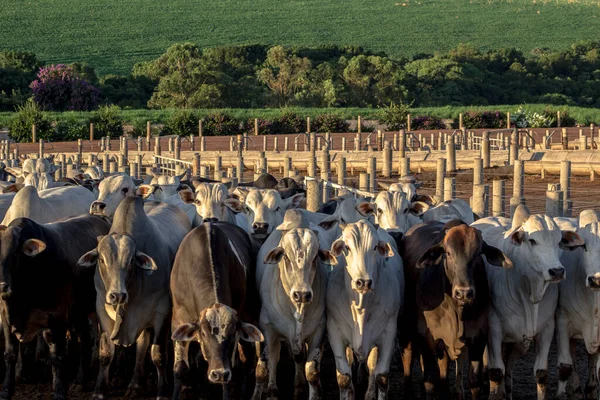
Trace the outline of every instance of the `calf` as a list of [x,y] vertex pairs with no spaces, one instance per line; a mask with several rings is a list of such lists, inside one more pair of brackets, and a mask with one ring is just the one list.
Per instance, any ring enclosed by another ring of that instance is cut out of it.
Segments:
[[327,289],[327,327],[329,339],[335,358],[338,384],[340,392],[340,399],[354,399],[354,392],[350,362],[347,356],[347,350],[352,350],[360,363],[367,362],[369,373],[369,381],[366,398],[387,398],[389,368],[395,345],[398,314],[402,307],[404,295],[404,281],[401,258],[389,242],[380,240],[375,226],[366,220],[343,226],[342,237],[333,243],[331,253],[338,258],[338,264],[331,273]]
[[113,358],[115,345],[126,346],[136,343],[136,364],[133,377],[128,389],[130,396],[138,393],[146,353],[150,340],[149,328],[153,329],[154,333],[151,351],[151,357],[157,369],[158,379],[157,389],[159,398],[166,397],[164,354],[171,308],[168,283],[172,264],[179,245],[190,229],[190,221],[178,207],[162,203],[157,204],[146,215],[142,198],[136,197],[126,197],[117,207],[109,234],[99,238],[96,248],[83,255],[78,262],[83,267],[97,267],[94,280],[97,293],[96,310],[101,325],[100,354],[100,368],[94,396],[101,400],[108,380],[108,371]]
[[175,359],[174,363],[175,385],[173,398],[178,400],[183,382],[189,369],[188,349],[191,341],[199,341],[203,357],[208,363],[208,380],[212,383],[223,384],[223,397],[228,399],[228,384],[232,378],[232,362],[239,339],[251,342],[263,342],[263,336],[255,326],[242,321],[248,320],[246,294],[247,269],[252,268],[256,260],[252,245],[247,235],[241,228],[227,223],[217,222],[208,222],[192,230],[182,242],[175,259],[170,281],[173,305],[172,330],[172,338],[175,343]]
[[[529,211],[523,204],[517,207],[513,217],[511,229],[507,231],[501,222],[492,217],[484,218],[471,225],[480,230],[485,241],[497,247],[513,261],[514,269],[505,269],[486,265],[486,271],[491,293],[492,305],[489,316],[488,351],[489,355],[490,399],[512,397],[512,367],[519,354],[524,354],[529,348],[531,343],[535,340],[535,361],[533,371],[537,385],[537,395],[540,400],[546,398],[546,387],[548,376],[548,355],[555,327],[554,315],[558,300],[558,283],[565,278],[565,269],[560,260],[560,249],[569,250],[583,246],[584,242],[577,233],[568,231],[561,232],[552,218],[545,215],[530,215]],[[509,356],[505,365],[502,355],[503,348],[507,348]]]
[[[411,373],[413,344],[419,344],[424,365],[424,375],[426,398],[432,398],[436,383],[441,398],[449,398],[448,371],[448,359],[456,361],[466,347],[470,359],[469,380],[473,398],[478,398],[481,384],[481,364],[484,350],[487,343],[488,315],[490,305],[489,290],[483,258],[483,254],[490,264],[511,268],[512,264],[500,250],[487,244],[477,230],[456,219],[446,224],[435,222],[416,225],[398,243],[404,263],[406,283],[406,302],[405,311],[399,321],[402,329],[399,334],[402,349],[405,379],[404,385],[406,398],[414,397]],[[457,384],[463,399],[462,376],[457,376]]]
[[281,341],[287,341],[296,364],[295,377],[295,397],[301,393],[308,378],[310,399],[320,398],[320,383],[319,368],[322,354],[325,331],[325,296],[328,272],[326,265],[336,261],[329,251],[320,249],[318,236],[311,230],[304,214],[297,210],[289,210],[285,215],[284,221],[266,240],[258,254],[256,283],[263,306],[260,313],[260,327],[266,340],[262,345],[256,371],[256,383],[253,399],[259,400],[266,388],[270,397],[277,397],[276,374],[280,351]]
[[96,245],[96,236],[107,234],[110,224],[101,217],[84,215],[56,223],[41,225],[28,218],[19,218],[12,221],[9,226],[0,226],[0,295],[2,299],[2,323],[5,341],[5,352],[6,374],[0,397],[11,398],[14,391],[18,343],[32,341],[40,331],[50,348],[50,358],[52,362],[54,399],[66,398],[68,386],[64,376],[66,336],[67,331],[74,327],[70,334],[78,336],[82,345],[82,366],[89,364],[89,329],[87,317],[94,309],[95,292],[93,288],[93,277],[89,274],[79,274],[76,269],[77,259]]

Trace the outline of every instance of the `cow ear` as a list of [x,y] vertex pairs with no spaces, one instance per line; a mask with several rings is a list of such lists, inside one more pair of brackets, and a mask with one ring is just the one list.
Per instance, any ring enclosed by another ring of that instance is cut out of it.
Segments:
[[442,260],[442,258],[445,252],[445,247],[441,244],[437,244],[428,249],[425,254],[421,257],[417,263],[417,268],[423,268],[428,267],[439,264]]
[[186,184],[180,183],[176,191],[179,192],[183,190],[187,190],[191,191],[191,188]]
[[85,267],[93,267],[97,265],[97,263],[99,255],[97,248],[88,252],[81,256],[77,263],[78,266]]
[[408,211],[412,214],[416,216],[420,216],[424,214],[429,208],[429,206],[427,203],[419,201],[415,201],[410,204]]
[[413,200],[416,202],[423,202],[427,204],[433,204],[434,202],[434,201],[431,196],[427,195],[421,195],[417,194],[412,200]]
[[42,252],[46,249],[46,244],[42,241],[38,239],[27,239],[23,244],[22,250],[24,254],[30,257],[34,257]]
[[239,200],[234,198],[229,198],[224,201],[224,205],[234,212],[239,213],[243,212],[244,208],[244,207],[243,203]]
[[196,332],[200,330],[199,324],[195,323],[187,323],[180,326],[173,331],[172,336],[172,340],[177,341],[189,341],[194,340]]
[[337,223],[338,222],[334,219],[328,219],[321,221],[318,225],[325,230],[329,230],[333,228]]
[[264,342],[264,336],[257,327],[253,325],[248,323],[242,322],[240,331],[241,335],[240,338],[245,341],[250,342]]
[[178,193],[182,201],[187,204],[190,204],[194,203],[194,192],[190,189],[185,189],[178,192]]
[[518,230],[518,231],[513,232],[511,235],[511,243],[514,245],[520,246],[526,239],[526,233],[523,231]]
[[335,256],[329,251],[327,250],[319,249],[318,252],[318,256],[321,261],[322,262],[327,265],[335,265],[337,264],[337,260]]
[[181,180],[187,175],[188,171],[187,168],[184,172],[177,176],[175,177],[178,178],[180,180]]
[[562,235],[561,242],[560,240],[559,247],[562,249],[571,251],[576,249],[576,248],[585,246],[585,242],[576,232],[568,231],[561,231]]
[[297,208],[305,198],[305,194],[303,193],[299,193],[285,200],[286,206],[285,208],[288,209]]
[[264,262],[266,264],[278,264],[281,260],[283,257],[285,253],[284,249],[281,247],[276,247],[270,251],[265,257]]
[[3,190],[3,193],[8,193],[17,192],[24,187],[24,184],[22,183],[17,183],[6,186]]
[[137,266],[142,269],[147,270],[149,274],[150,274],[158,269],[156,264],[152,257],[151,257],[144,253],[139,251],[136,251],[135,260]]
[[49,172],[50,174],[54,174],[60,167],[60,165],[52,165]]
[[368,217],[375,214],[376,208],[375,203],[365,202],[364,203],[358,204],[355,208],[358,213],[365,217]]
[[487,262],[492,265],[501,267],[506,268],[513,268],[513,263],[502,251],[495,247],[489,245],[485,242],[483,242],[482,250],[482,254],[486,257]]
[[377,245],[377,250],[380,255],[386,257],[386,258],[393,257],[395,254],[391,246],[388,242],[383,241],[379,241]]
[[146,199],[151,195],[155,193],[159,188],[159,187],[160,186],[156,185],[143,184],[137,187],[135,195],[144,199]]
[[331,252],[335,257],[339,257],[341,255],[346,253],[346,247],[345,242],[341,239],[337,239],[339,240],[334,241],[332,245]]

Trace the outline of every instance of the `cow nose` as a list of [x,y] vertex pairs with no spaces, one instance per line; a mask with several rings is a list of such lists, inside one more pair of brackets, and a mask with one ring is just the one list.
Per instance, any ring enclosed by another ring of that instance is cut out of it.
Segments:
[[561,280],[563,279],[565,274],[565,269],[562,267],[558,267],[560,268],[552,268],[548,271],[550,276],[554,281]]
[[98,214],[102,215],[104,210],[106,209],[106,204],[103,202],[99,201],[95,201],[91,204],[90,209],[90,214]]
[[260,222],[255,222],[252,226],[255,233],[267,233],[269,226],[269,224],[268,223]]
[[312,299],[312,294],[310,291],[302,292],[298,291],[294,291],[292,294],[293,300],[297,303],[309,303]]
[[123,304],[127,302],[127,293],[119,292],[110,292],[109,295],[109,304],[114,305]]
[[231,380],[231,375],[230,371],[222,368],[220,369],[214,369],[210,371],[209,376],[210,381],[214,383],[227,383]]
[[588,276],[588,284],[589,288],[596,289],[600,289],[600,277],[590,276]]
[[474,293],[473,289],[469,288],[464,288],[462,289],[455,289],[454,294],[454,298],[458,300],[468,301],[473,299],[474,297]]
[[204,224],[206,222],[218,222],[218,218],[214,217],[210,217],[212,218],[204,218],[203,220]]
[[356,287],[359,292],[367,292],[372,290],[373,284],[373,283],[371,279],[358,279],[354,282]]

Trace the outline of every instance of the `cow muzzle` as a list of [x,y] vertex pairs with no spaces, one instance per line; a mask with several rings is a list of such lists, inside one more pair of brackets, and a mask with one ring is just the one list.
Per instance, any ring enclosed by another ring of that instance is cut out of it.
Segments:
[[224,384],[228,383],[231,379],[231,371],[228,369],[222,368],[218,368],[220,369],[213,369],[209,371],[208,376],[210,382],[217,384]]
[[264,222],[254,222],[252,226],[254,236],[255,235],[264,235],[264,236],[268,235],[269,224]]
[[312,291],[293,291],[292,294],[292,299],[297,303],[309,303],[312,301],[312,297],[313,297]]
[[470,303],[474,300],[475,296],[475,292],[473,288],[469,287],[454,287],[453,290],[453,298],[458,301],[464,304],[465,303]]
[[103,202],[99,201],[95,201],[91,204],[90,209],[90,214],[104,216],[105,214],[106,204]]
[[357,279],[352,282],[353,284],[353,289],[357,292],[361,294],[365,294],[373,290],[373,283],[372,279]]
[[549,281],[552,282],[559,282],[565,279],[565,268],[561,266],[561,267],[552,268],[548,270],[549,277],[550,277]]
[[128,299],[128,294],[125,292],[109,292],[107,296],[107,303],[111,305],[115,305],[126,304]]
[[209,222],[214,223],[214,222],[218,222],[218,218],[214,217],[210,217],[212,218],[205,218],[203,219],[203,223]]
[[0,282],[0,297],[4,300],[8,299],[12,293],[12,291],[8,283],[4,282]]
[[587,277],[587,287],[593,290],[600,290],[600,276],[597,275],[599,274],[595,274],[595,275]]

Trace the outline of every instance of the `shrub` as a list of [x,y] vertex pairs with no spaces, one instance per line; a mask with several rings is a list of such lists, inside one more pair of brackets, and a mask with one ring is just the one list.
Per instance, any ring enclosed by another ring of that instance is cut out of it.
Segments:
[[58,111],[72,110],[79,111],[89,111],[97,107],[99,96],[99,90],[84,79],[77,75],[72,66],[61,64],[41,67],[36,78],[31,84],[34,100],[43,110]]
[[[479,128],[496,129],[504,128],[506,121],[506,114],[499,111],[470,111],[463,114],[463,126],[467,129],[477,129]],[[459,120],[457,117],[451,125],[455,128],[459,128]]]
[[115,137],[120,137],[123,133],[123,119],[121,113],[121,109],[115,105],[107,105],[99,108],[97,112],[93,114],[89,121],[95,123],[95,132],[98,137],[106,136]]
[[328,132],[334,133],[335,132],[349,132],[349,125],[347,121],[339,115],[335,114],[322,114],[317,117],[314,122],[314,131],[323,133]]
[[227,113],[221,112],[218,112],[207,115],[203,120],[203,134],[207,136],[235,135],[242,132],[242,128],[240,122]]
[[389,130],[394,130],[405,129],[407,125],[407,118],[410,111],[411,104],[405,104],[401,102],[398,104],[391,102],[389,106],[381,109],[379,119],[380,123],[386,125]]
[[295,133],[299,133],[306,132],[307,128],[306,123],[306,119],[292,112],[284,112],[282,115],[273,119],[271,125],[270,129],[272,134]]
[[85,139],[89,138],[89,126],[81,123],[81,122],[74,119],[67,120],[62,120],[57,122],[54,129],[55,130],[54,141],[72,141],[80,139]]
[[190,110],[179,110],[172,115],[167,121],[163,130],[163,134],[171,135],[186,136],[198,133],[198,122],[199,118],[197,114]]
[[446,129],[446,125],[440,118],[433,116],[417,116],[411,120],[411,128],[414,130],[431,130]]
[[17,106],[17,112],[10,122],[10,137],[17,142],[24,142],[31,141],[32,129],[32,125],[36,123],[37,129],[37,139],[51,140],[53,133],[53,127],[47,117],[33,101],[31,98],[22,106]]

